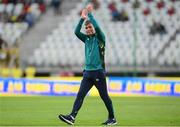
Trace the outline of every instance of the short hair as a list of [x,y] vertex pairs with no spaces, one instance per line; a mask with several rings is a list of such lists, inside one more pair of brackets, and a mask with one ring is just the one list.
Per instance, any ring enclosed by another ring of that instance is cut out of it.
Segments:
[[85,25],[86,26],[92,23],[91,22],[90,20],[86,20]]

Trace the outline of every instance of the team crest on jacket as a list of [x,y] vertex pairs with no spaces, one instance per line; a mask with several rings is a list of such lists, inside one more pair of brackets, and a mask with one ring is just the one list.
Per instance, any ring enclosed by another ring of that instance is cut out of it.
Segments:
[[101,50],[104,46],[101,42],[100,45]]

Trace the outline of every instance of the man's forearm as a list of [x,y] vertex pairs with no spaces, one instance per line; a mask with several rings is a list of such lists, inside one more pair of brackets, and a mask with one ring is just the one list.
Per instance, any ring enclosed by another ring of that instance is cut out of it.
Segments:
[[89,20],[90,20],[93,25],[95,29],[100,27],[98,25],[97,23],[92,14],[93,13],[88,13]]
[[101,29],[100,28],[98,24],[91,13],[88,13],[88,16],[90,21],[94,27],[97,33],[99,39],[105,42],[105,36]]
[[81,32],[82,25],[84,21],[84,20],[85,19],[81,18],[75,30],[75,34],[81,41],[85,42],[86,36],[82,33]]
[[81,18],[77,26],[76,25],[75,34],[79,34],[82,27],[82,25],[84,21],[85,20]]

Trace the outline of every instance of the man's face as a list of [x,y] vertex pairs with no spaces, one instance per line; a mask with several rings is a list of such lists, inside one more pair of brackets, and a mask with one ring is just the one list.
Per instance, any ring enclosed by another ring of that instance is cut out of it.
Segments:
[[86,34],[89,35],[95,34],[95,30],[92,24],[90,23],[89,23],[85,26]]

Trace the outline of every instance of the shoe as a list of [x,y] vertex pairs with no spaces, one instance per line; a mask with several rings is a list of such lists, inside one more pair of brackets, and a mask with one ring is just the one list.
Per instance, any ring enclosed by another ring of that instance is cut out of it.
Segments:
[[75,121],[75,118],[73,116],[69,115],[64,115],[60,114],[59,117],[59,119],[66,123],[70,125],[73,125]]
[[115,118],[111,119],[109,119],[105,122],[101,124],[103,125],[116,125],[117,123]]

